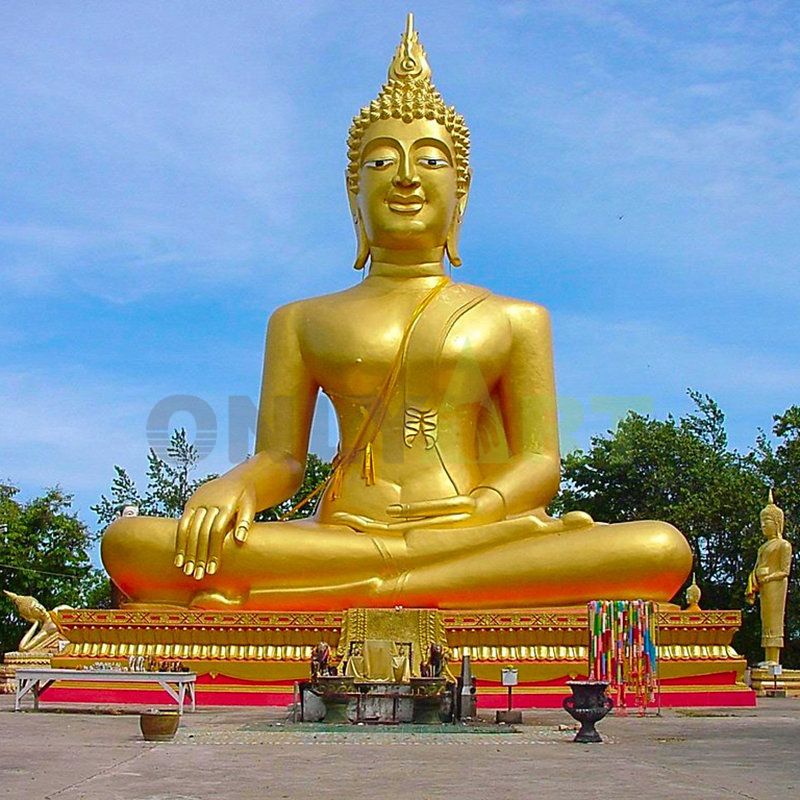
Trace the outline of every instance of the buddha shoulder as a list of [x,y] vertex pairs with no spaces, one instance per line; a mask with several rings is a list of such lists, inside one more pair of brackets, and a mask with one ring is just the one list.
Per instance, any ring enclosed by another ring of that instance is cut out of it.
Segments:
[[476,316],[487,321],[491,319],[495,324],[505,326],[514,337],[545,332],[549,337],[550,323],[549,313],[545,307],[537,303],[494,293],[484,288],[464,283],[457,283],[449,291],[448,299],[455,307],[468,310],[463,320],[475,321]]
[[279,307],[269,317],[269,333],[277,335],[293,332],[298,334],[303,328],[316,323],[336,312],[337,306],[340,310],[346,307],[348,290],[294,301]]
[[[304,334],[341,331],[362,327],[368,320],[374,324],[403,322],[412,311],[417,302],[387,302],[391,298],[372,295],[354,287],[342,291],[296,301],[280,307],[272,314],[269,324],[270,333],[277,336],[296,335],[302,339]],[[451,285],[441,299],[443,309],[438,314],[432,306],[427,316],[438,317],[443,313],[453,322],[473,323],[478,319],[494,328],[505,328],[513,340],[544,336],[550,341],[550,319],[547,309],[536,303],[495,294],[483,288],[463,283]]]
[[519,337],[523,338],[545,336],[550,340],[550,314],[545,307],[537,303],[500,295],[492,294],[490,300],[491,305],[495,312],[501,315],[509,326],[515,339]]

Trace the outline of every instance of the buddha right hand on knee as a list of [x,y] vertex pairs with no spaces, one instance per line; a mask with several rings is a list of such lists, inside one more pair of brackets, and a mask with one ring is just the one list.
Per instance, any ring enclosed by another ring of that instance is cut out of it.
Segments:
[[219,567],[225,535],[232,533],[235,540],[241,544],[245,542],[256,511],[256,492],[252,484],[227,476],[222,476],[201,485],[188,501],[177,528],[177,532],[174,565],[188,575],[193,575],[198,581],[206,574],[213,575]]

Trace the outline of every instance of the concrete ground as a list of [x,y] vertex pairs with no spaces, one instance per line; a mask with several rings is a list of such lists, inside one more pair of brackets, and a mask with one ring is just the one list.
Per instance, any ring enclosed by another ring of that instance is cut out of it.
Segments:
[[737,798],[800,799],[800,699],[763,699],[757,709],[667,710],[659,717],[612,716],[597,725],[606,742],[598,745],[573,745],[568,715],[555,711],[525,711],[525,724],[515,733],[496,733],[497,727],[487,724],[485,733],[435,733],[363,728],[326,732],[317,726],[298,732],[281,709],[204,709],[186,715],[174,743],[144,743],[138,730],[138,717],[129,713],[77,713],[77,709],[13,712],[12,697],[0,697],[0,798],[31,800],[275,800],[282,798],[422,800],[437,798],[504,800],[522,798],[607,798],[611,800],[711,800]]

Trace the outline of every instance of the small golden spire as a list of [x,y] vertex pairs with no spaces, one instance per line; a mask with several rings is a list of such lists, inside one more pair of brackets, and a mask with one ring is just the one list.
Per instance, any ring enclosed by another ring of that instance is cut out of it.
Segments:
[[413,13],[409,12],[407,18],[406,27],[396,52],[389,67],[388,74],[388,80],[397,82],[422,80],[429,81],[432,73],[423,48],[419,41],[419,34],[414,29]]

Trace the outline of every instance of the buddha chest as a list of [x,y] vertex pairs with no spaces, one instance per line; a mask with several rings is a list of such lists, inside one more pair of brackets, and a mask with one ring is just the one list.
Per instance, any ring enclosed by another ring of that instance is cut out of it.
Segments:
[[446,397],[454,402],[481,402],[500,377],[507,359],[511,336],[505,317],[487,292],[455,284],[450,287],[409,326],[419,300],[415,298],[388,298],[339,295],[336,308],[309,309],[301,327],[301,347],[304,360],[320,386],[329,395],[368,400],[379,394],[392,370],[400,370],[396,386],[413,400],[429,403],[440,402]]

